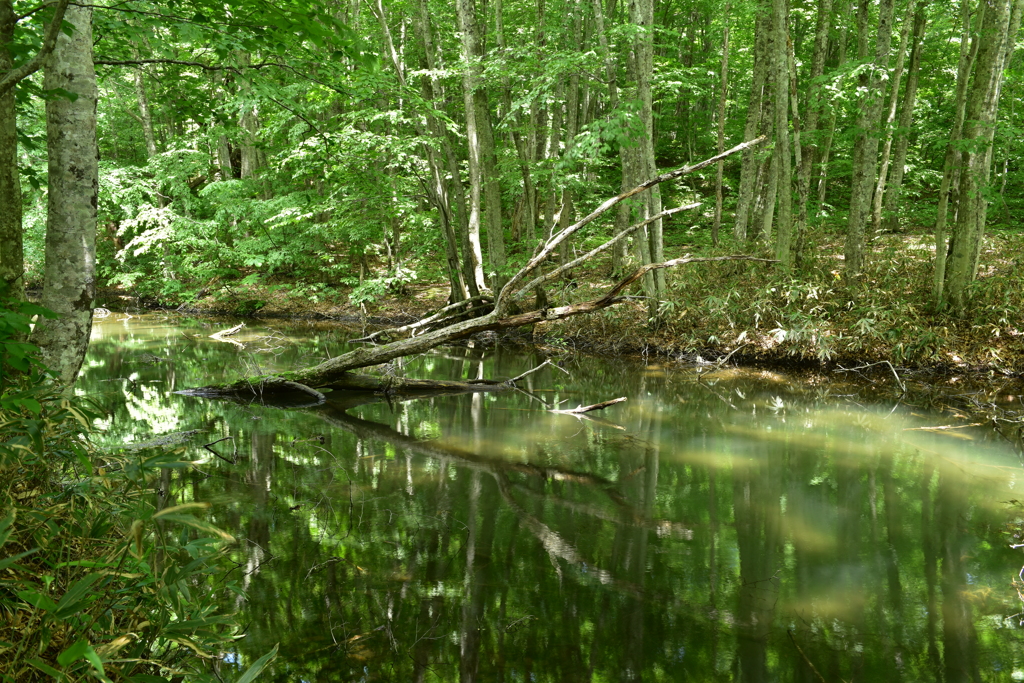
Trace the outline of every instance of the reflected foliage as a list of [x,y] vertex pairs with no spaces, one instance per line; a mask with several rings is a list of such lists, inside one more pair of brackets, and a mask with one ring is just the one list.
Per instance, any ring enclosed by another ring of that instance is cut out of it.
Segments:
[[[200,430],[189,446],[206,464],[165,481],[171,505],[196,500],[213,502],[211,521],[241,539],[233,554],[248,600],[237,604],[248,635],[223,665],[242,667],[280,642],[280,654],[266,680],[510,681],[645,680],[837,681],[842,680],[1009,680],[1022,663],[1020,632],[1007,586],[1018,557],[1007,547],[1002,529],[1020,462],[985,430],[921,430],[949,423],[950,417],[873,404],[865,388],[758,373],[723,371],[697,376],[690,371],[575,358],[529,376],[518,391],[357,405],[333,395],[325,406],[300,411],[212,402],[172,395],[167,390],[210,383],[209,368],[227,373],[341,351],[341,332],[280,326],[272,343],[267,330],[249,329],[244,349],[204,338],[196,321],[134,321],[102,324],[80,387],[104,400],[114,415],[107,439],[142,440],[161,432]],[[459,347],[416,359],[409,375],[440,378],[512,377],[540,361],[508,350]],[[622,394],[630,400],[591,420],[546,412],[546,407],[588,404]],[[167,358],[143,365],[140,352]]]

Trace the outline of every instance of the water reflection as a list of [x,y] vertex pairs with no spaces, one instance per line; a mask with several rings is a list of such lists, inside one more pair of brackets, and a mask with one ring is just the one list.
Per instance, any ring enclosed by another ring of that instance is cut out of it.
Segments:
[[[124,444],[171,431],[202,430],[188,448],[204,464],[158,483],[167,501],[213,501],[212,520],[241,539],[233,552],[250,597],[236,605],[249,628],[239,654],[246,663],[280,642],[282,655],[267,680],[621,681],[684,680],[800,681],[881,680],[1017,680],[1024,665],[1008,582],[1018,560],[1001,533],[1016,480],[1017,460],[982,430],[966,431],[964,439],[918,429],[949,423],[949,416],[874,408],[857,387],[787,383],[782,376],[731,372],[701,377],[664,367],[652,374],[619,362],[566,359],[567,372],[548,368],[528,377],[528,391],[437,397],[402,403],[331,395],[327,405],[300,411],[212,402],[170,394],[169,390],[231,379],[254,366],[271,369],[342,351],[345,333],[314,325],[245,330],[240,348],[204,338],[232,323],[147,319],[99,324],[81,388],[111,410],[106,440]],[[510,378],[540,361],[507,351],[454,348],[405,363],[407,376]],[[624,394],[630,399],[594,421],[549,413],[543,407],[592,403]],[[212,448],[225,457],[214,457],[201,445],[228,437]]]

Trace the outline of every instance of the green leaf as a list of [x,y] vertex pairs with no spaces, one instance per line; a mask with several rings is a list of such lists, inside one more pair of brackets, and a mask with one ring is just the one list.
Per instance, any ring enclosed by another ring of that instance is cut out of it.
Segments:
[[66,675],[38,659],[30,659],[26,661],[37,669],[51,676],[58,681],[63,681],[67,680]]
[[66,667],[75,662],[84,659],[90,663],[103,680],[107,680],[102,662],[93,648],[85,639],[78,641],[68,648],[58,656],[57,661],[62,666]]
[[0,571],[4,570],[11,566],[17,566],[13,564],[18,560],[31,554],[39,550],[39,548],[34,548],[32,549],[0,560]]
[[276,644],[274,648],[251,665],[235,683],[250,683],[255,680],[260,673],[277,657],[279,644]]
[[56,603],[49,597],[33,590],[24,590],[17,593],[18,597],[33,606],[48,612],[53,612],[56,608]]
[[57,605],[54,613],[57,618],[66,618],[79,611],[84,606],[86,595],[97,581],[102,578],[102,574],[94,573],[87,575],[78,581],[66,592]]
[[0,547],[8,540],[12,530],[11,527],[16,518],[16,514],[14,508],[2,519],[0,519]]

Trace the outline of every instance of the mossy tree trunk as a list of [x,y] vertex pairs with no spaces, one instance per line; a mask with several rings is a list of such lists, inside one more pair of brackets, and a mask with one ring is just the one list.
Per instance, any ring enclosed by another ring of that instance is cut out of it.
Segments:
[[67,10],[64,20],[72,25],[71,35],[62,33],[46,64],[44,86],[48,90],[62,89],[76,96],[74,101],[66,97],[51,98],[46,104],[48,148],[48,193],[44,284],[42,304],[59,315],[59,319],[42,321],[36,328],[31,341],[41,348],[43,363],[58,373],[61,382],[69,386],[74,380],[84,359],[90,336],[94,291],[96,219],[98,186],[98,152],[96,132],[97,83],[92,60],[92,7],[73,6]]

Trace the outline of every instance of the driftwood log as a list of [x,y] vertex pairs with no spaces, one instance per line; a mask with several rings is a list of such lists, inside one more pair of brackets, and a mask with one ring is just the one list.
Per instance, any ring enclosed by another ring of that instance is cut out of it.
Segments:
[[[357,374],[352,371],[386,363],[395,359],[421,353],[443,344],[461,339],[480,332],[508,329],[595,312],[627,300],[624,291],[650,271],[695,263],[739,260],[769,262],[774,261],[742,255],[711,257],[683,257],[642,266],[612,286],[600,297],[588,301],[515,313],[527,295],[656,220],[699,205],[693,204],[666,210],[626,229],[597,248],[550,272],[529,279],[562,242],[619,203],[659,184],[712,165],[723,158],[764,142],[763,135],[702,162],[663,174],[605,201],[588,215],[542,242],[529,262],[515,274],[493,299],[481,298],[456,308],[441,311],[414,324],[382,331],[358,341],[375,341],[380,338],[403,336],[385,344],[361,347],[313,366],[268,376],[250,377],[230,385],[208,387],[181,392],[204,397],[232,397],[244,400],[282,393],[303,394],[319,403],[325,390],[383,391],[399,395],[439,391],[491,391],[506,388],[507,384],[496,381],[437,381]],[[465,320],[465,307],[474,305],[485,313]]]

